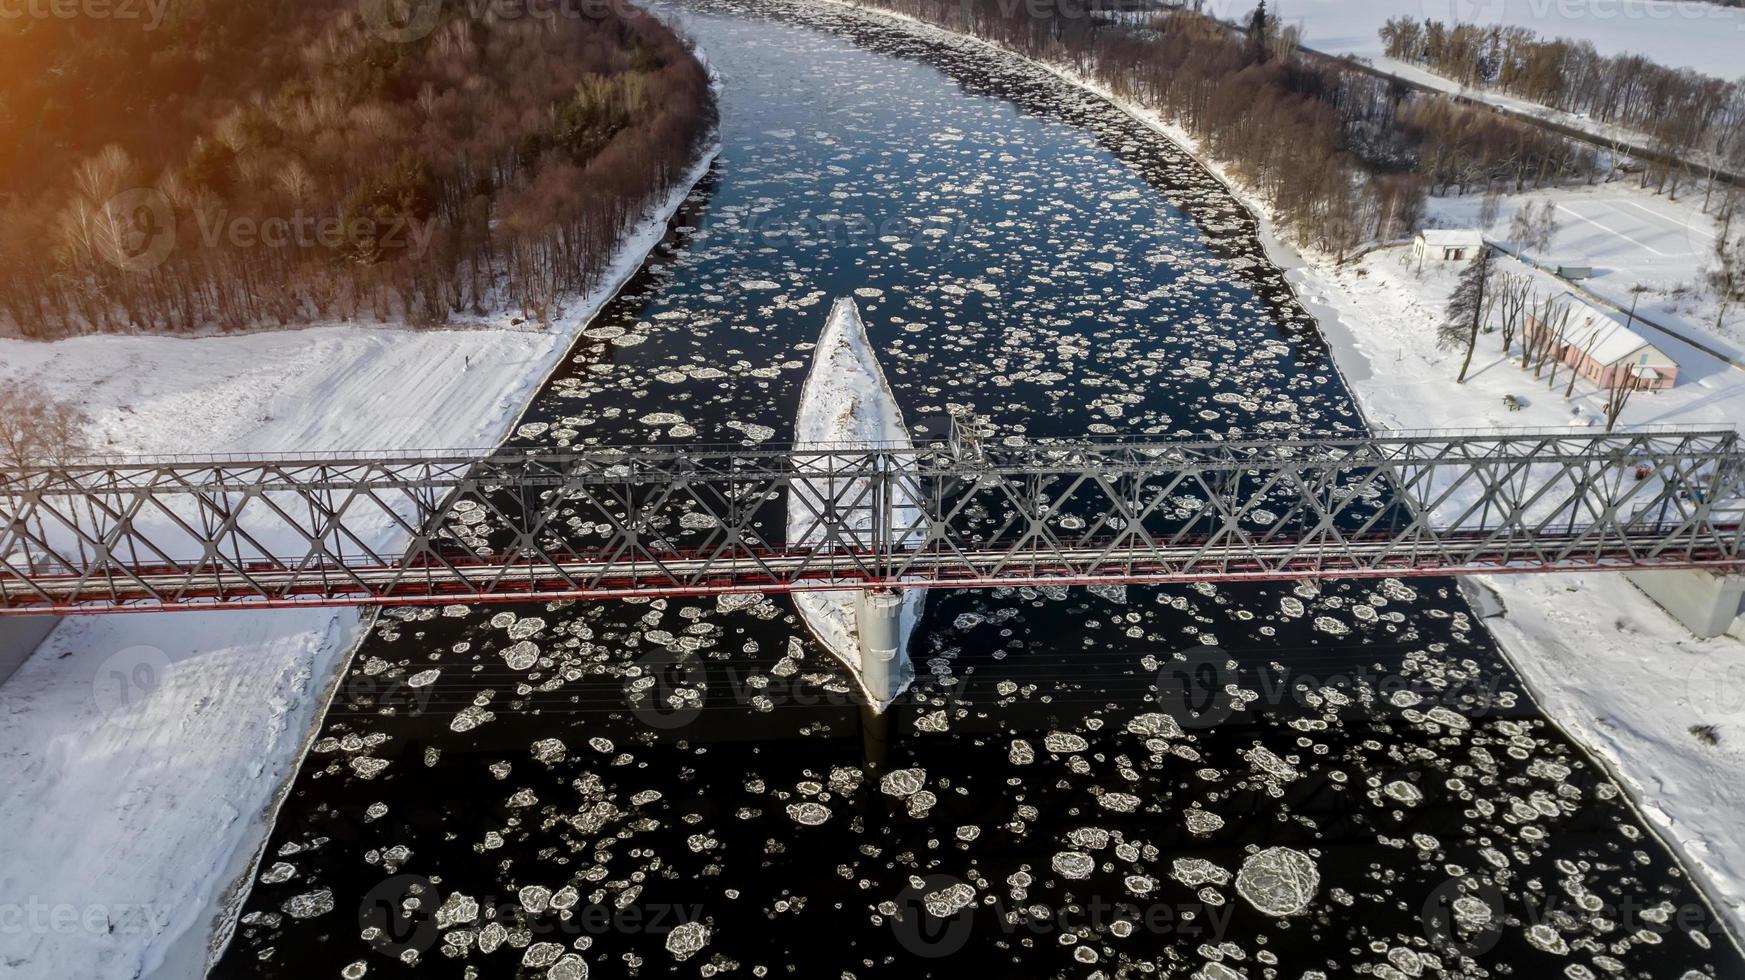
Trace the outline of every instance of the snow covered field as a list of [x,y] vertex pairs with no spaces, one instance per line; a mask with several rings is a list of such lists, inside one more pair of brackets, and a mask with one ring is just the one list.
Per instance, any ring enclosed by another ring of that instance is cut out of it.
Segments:
[[[1714,218],[1702,212],[1703,186],[1684,186],[1676,201],[1640,188],[1630,178],[1592,187],[1560,188],[1504,197],[1497,222],[1485,232],[1492,241],[1507,241],[1510,218],[1523,204],[1553,201],[1559,225],[1548,250],[1529,256],[1542,266],[1571,265],[1593,267],[1595,277],[1582,285],[1627,310],[1632,302],[1631,288],[1639,283],[1650,290],[1641,296],[1638,311],[1649,319],[1718,350],[1735,360],[1745,360],[1745,311],[1735,305],[1716,334],[1717,305],[1703,281],[1703,270],[1710,263],[1718,232]],[[1429,214],[1435,223],[1447,226],[1478,227],[1481,195],[1430,199]]]
[[[233,889],[251,872],[281,792],[364,625],[357,611],[316,610],[75,618],[63,623],[0,692],[0,975],[82,978],[192,977],[203,974],[211,949],[227,939]],[[98,450],[119,453],[199,453],[478,447],[496,443],[583,326],[636,270],[713,156],[712,151],[625,244],[597,293],[576,301],[554,327],[417,331],[349,325],[211,338],[87,337],[47,345],[0,339],[0,377],[27,377],[87,410]]]
[[[1460,357],[1436,349],[1434,331],[1461,268],[1457,263],[1429,264],[1420,273],[1404,247],[1379,250],[1343,268],[1300,271],[1302,293],[1340,354],[1340,367],[1363,403],[1371,424],[1384,428],[1418,428],[1427,417],[1448,428],[1603,425],[1602,396],[1595,387],[1579,379],[1569,401],[1562,396],[1568,372],[1560,373],[1555,390],[1504,356],[1498,333],[1481,335],[1465,385],[1454,383]],[[1706,354],[1647,330],[1639,330],[1680,365],[1679,383],[1667,391],[1637,394],[1627,405],[1619,424],[1736,424],[1745,419],[1745,372],[1730,369]],[[1563,287],[1555,278],[1504,257],[1498,271],[1536,275],[1541,296]],[[1523,406],[1516,412],[1505,408],[1504,397],[1513,394]],[[1518,338],[1513,347],[1516,358],[1521,350]]]
[[[1546,713],[1605,763],[1629,792],[1646,819],[1698,874],[1736,936],[1745,933],[1745,780],[1745,643],[1731,636],[1701,642],[1622,577],[1602,575],[1500,576],[1482,580],[1500,599],[1508,614],[1486,622]],[[1397,249],[1376,252],[1343,269],[1324,256],[1303,256],[1279,240],[1254,196],[1236,191],[1261,218],[1262,238],[1271,259],[1284,269],[1307,309],[1317,318],[1346,379],[1375,428],[1562,425],[1579,424],[1596,416],[1597,398],[1578,384],[1575,400],[1520,382],[1521,372],[1506,363],[1493,335],[1484,339],[1467,385],[1454,384],[1458,360],[1435,350],[1433,335],[1456,271],[1446,267],[1418,279]],[[1680,363],[1680,384],[1669,392],[1639,396],[1626,410],[1623,424],[1745,422],[1745,375],[1689,347],[1670,342],[1663,348]],[[1593,255],[1631,256],[1636,248],[1672,252],[1677,233],[1664,225],[1691,223],[1668,214],[1641,219],[1631,246],[1593,242],[1569,215],[1552,249],[1574,249],[1589,241]],[[1183,130],[1141,107],[1122,106],[1174,142],[1198,153],[1197,145]],[[1122,105],[1103,88],[1066,68],[1044,65],[1056,74]],[[1432,202],[1436,213],[1451,219],[1480,198]],[[1572,211],[1598,221],[1611,204],[1572,202]],[[1522,394],[1528,402],[1519,413],[1506,410],[1501,397],[1506,393]],[[1691,729],[1711,725],[1719,743],[1710,745]],[[939,29],[875,10],[872,15],[910,22],[923,32]],[[1362,0],[1353,7],[1376,8],[1381,4]],[[1605,192],[1569,191],[1570,198]]]
[[[1725,79],[1737,78],[1743,70],[1739,52],[1745,45],[1745,10],[1693,0],[1375,0],[1280,0],[1268,6],[1283,23],[1302,24],[1306,46],[1328,53],[1380,58],[1384,52],[1377,32],[1389,18],[1404,16],[1450,22],[1526,27],[1544,36],[1590,41],[1601,55],[1637,53],[1670,67],[1684,67]],[[1239,17],[1254,8],[1249,0],[1214,0],[1211,9],[1226,20]]]

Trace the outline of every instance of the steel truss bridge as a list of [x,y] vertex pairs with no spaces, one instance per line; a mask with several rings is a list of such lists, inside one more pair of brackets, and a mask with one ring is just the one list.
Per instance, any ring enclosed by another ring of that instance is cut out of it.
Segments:
[[[1745,451],[1735,430],[1436,432],[1340,438],[1008,444],[979,441],[955,426],[951,440],[928,447],[641,448],[387,455],[126,459],[0,469],[0,614],[585,599],[882,587],[968,587],[1295,579],[1630,569],[1745,569]],[[801,513],[808,530],[788,540],[788,509]]]

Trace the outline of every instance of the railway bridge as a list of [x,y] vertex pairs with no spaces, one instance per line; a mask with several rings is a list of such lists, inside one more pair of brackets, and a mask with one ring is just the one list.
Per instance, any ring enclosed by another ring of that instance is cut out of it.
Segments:
[[[0,615],[333,605],[435,604],[846,589],[1263,580],[1602,570],[1706,569],[1724,574],[1745,570],[1745,452],[1734,429],[1556,430],[1391,433],[1341,436],[1028,442],[984,439],[954,425],[951,438],[918,449],[862,446],[678,446],[253,457],[91,459],[0,470]],[[789,509],[802,515],[810,530],[789,541]]]

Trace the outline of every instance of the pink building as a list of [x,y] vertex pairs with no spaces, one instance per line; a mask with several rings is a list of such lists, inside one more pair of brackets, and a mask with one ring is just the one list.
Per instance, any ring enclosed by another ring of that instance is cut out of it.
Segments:
[[[1598,387],[1608,389],[1629,386],[1642,390],[1659,390],[1672,387],[1676,382],[1678,367],[1674,361],[1641,336],[1608,313],[1572,298],[1573,306],[1557,356]],[[1547,327],[1530,314],[1526,317],[1525,340],[1530,349],[1539,342]],[[1552,322],[1550,329],[1556,330],[1561,315]]]

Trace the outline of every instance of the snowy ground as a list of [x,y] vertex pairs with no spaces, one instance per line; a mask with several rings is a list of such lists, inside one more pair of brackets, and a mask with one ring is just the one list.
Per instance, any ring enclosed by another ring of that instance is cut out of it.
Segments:
[[[1434,333],[1461,267],[1455,263],[1430,263],[1420,272],[1404,246],[1375,251],[1344,267],[1300,272],[1303,298],[1309,302],[1340,356],[1340,365],[1372,424],[1384,428],[1419,428],[1430,417],[1440,426],[1461,428],[1603,425],[1602,396],[1595,387],[1579,379],[1570,399],[1563,398],[1568,371],[1560,372],[1555,388],[1548,387],[1548,376],[1536,381],[1502,350],[1499,333],[1481,335],[1465,385],[1454,383],[1460,357],[1436,349]],[[1648,331],[1641,331],[1680,365],[1679,383],[1667,391],[1636,394],[1624,409],[1621,425],[1738,423],[1745,420],[1745,371],[1735,370],[1690,347]],[[1511,259],[1499,259],[1499,271],[1536,275],[1541,296],[1565,289],[1561,282]],[[1513,412],[1504,406],[1504,395],[1514,395],[1524,406]],[[1520,340],[1513,343],[1513,358],[1520,357]]]
[[[1686,185],[1675,200],[1639,187],[1634,179],[1627,178],[1596,186],[1555,189],[1503,197],[1498,220],[1484,232],[1492,241],[1507,242],[1510,217],[1524,204],[1552,201],[1557,205],[1558,229],[1548,250],[1528,256],[1541,266],[1571,265],[1592,267],[1596,276],[1581,285],[1627,310],[1632,302],[1631,288],[1639,283],[1651,290],[1641,296],[1638,311],[1650,320],[1717,349],[1734,360],[1745,362],[1745,311],[1734,304],[1717,332],[1717,304],[1703,283],[1704,269],[1710,264],[1719,229],[1714,219],[1703,211],[1704,185]],[[1431,199],[1429,213],[1435,224],[1476,228],[1483,197],[1479,195]]]
[[[1604,761],[1636,801],[1644,817],[1693,869],[1738,936],[1745,933],[1745,745],[1745,642],[1729,637],[1701,642],[1622,577],[1602,575],[1496,576],[1482,580],[1502,601],[1508,613],[1486,621],[1548,715]],[[1382,250],[1342,269],[1323,256],[1304,256],[1281,242],[1263,216],[1262,237],[1270,256],[1287,274],[1334,350],[1335,360],[1375,428],[1565,425],[1595,417],[1598,400],[1579,385],[1571,403],[1541,385],[1535,389],[1503,356],[1494,335],[1486,338],[1466,385],[1454,384],[1458,361],[1435,350],[1433,334],[1455,272],[1447,267],[1417,276],[1402,259],[1404,249]],[[1689,347],[1670,342],[1662,347],[1680,363],[1680,384],[1669,392],[1641,396],[1626,409],[1624,424],[1745,422],[1745,374]],[[1645,216],[1624,246],[1591,240],[1587,231],[1604,213],[1599,203],[1609,191],[1571,191],[1569,206],[1590,221],[1567,220],[1552,250],[1585,248],[1594,256],[1668,253],[1683,233]],[[1127,110],[1190,151],[1198,147],[1182,129],[1147,111],[1127,104]],[[1437,213],[1452,219],[1479,198],[1433,203]],[[1108,92],[1064,67],[1043,66],[1108,98]],[[1380,0],[1296,0],[1303,2],[1380,9]],[[1501,399],[1514,392],[1529,402],[1520,412],[1508,412]],[[1690,729],[1710,725],[1720,740],[1711,746]],[[1265,215],[1254,196],[1235,189],[1254,212]]]
[[[252,870],[277,802],[363,625],[356,611],[299,610],[77,618],[64,622],[1,690],[0,694],[0,975],[117,978],[198,976],[228,933],[232,892]],[[585,323],[639,266],[713,154],[627,242],[599,291],[573,305],[552,329],[465,329],[429,331],[343,326],[189,340],[159,337],[89,337],[48,344],[0,340],[0,377],[26,376],[88,411],[97,448],[117,453],[446,448],[495,444]]]
[[[1377,32],[1389,18],[1405,16],[1452,22],[1526,27],[1545,37],[1590,41],[1601,55],[1637,53],[1670,67],[1684,67],[1725,79],[1737,78],[1741,71],[1740,50],[1745,44],[1745,10],[1693,0],[1380,0],[1276,0],[1268,6],[1283,23],[1302,24],[1306,46],[1330,53],[1380,58],[1384,52]],[[1209,9],[1226,19],[1238,18],[1254,9],[1251,0],[1214,0]]]

